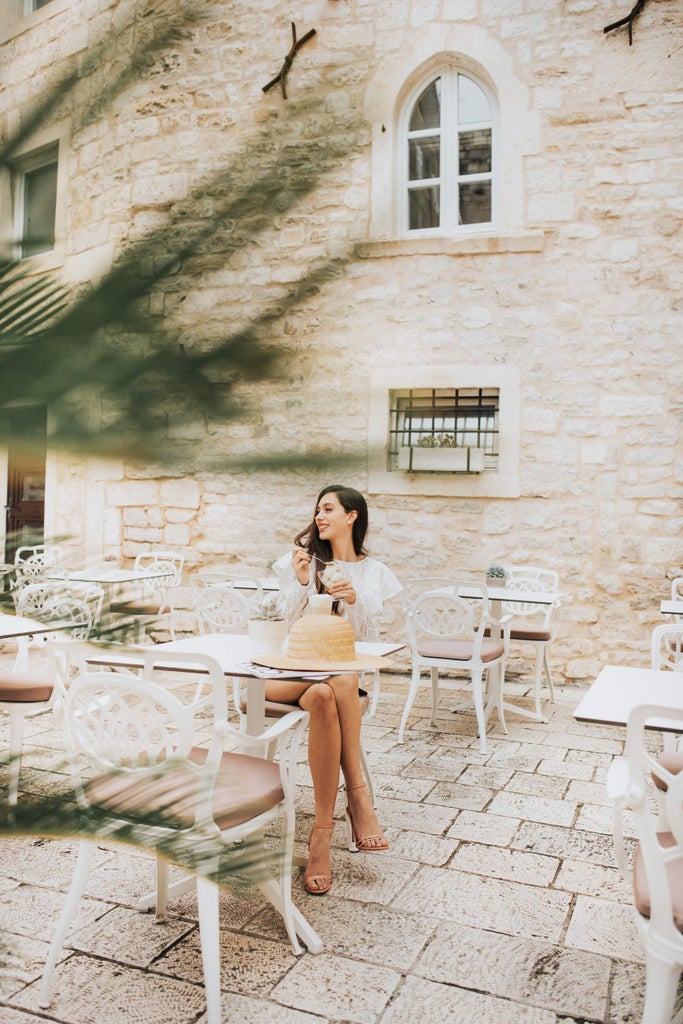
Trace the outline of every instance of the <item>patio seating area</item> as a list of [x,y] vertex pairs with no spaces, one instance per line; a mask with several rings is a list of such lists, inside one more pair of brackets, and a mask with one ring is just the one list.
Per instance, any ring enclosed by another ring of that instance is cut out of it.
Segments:
[[[322,954],[294,957],[281,920],[257,890],[225,888],[220,901],[223,1018],[260,1024],[313,1024],[324,1021],[364,1024],[471,1024],[568,1024],[573,1021],[624,1024],[641,1019],[644,985],[643,951],[633,922],[630,893],[616,866],[612,844],[612,813],[605,791],[605,776],[614,756],[623,753],[625,729],[579,723],[571,715],[585,690],[556,681],[556,703],[546,705],[547,723],[507,714],[508,735],[503,735],[493,714],[486,755],[480,753],[474,709],[451,713],[459,699],[457,678],[443,677],[436,731],[430,727],[431,706],[428,692],[418,692],[404,743],[398,744],[397,732],[409,683],[407,674],[386,672],[376,714],[362,729],[377,789],[379,815],[392,849],[381,857],[348,853],[344,842],[343,791],[338,797],[333,858],[334,888],[324,900],[305,894],[298,873],[293,884],[298,905],[324,941]],[[4,1024],[34,1024],[45,1019],[76,1024],[105,1020],[110,1024],[191,1024],[204,1020],[205,1004],[195,896],[189,894],[170,904],[167,924],[134,910],[135,901],[155,884],[155,857],[140,850],[98,841],[85,899],[56,975],[51,1009],[38,1009],[38,986],[44,958],[72,876],[77,842],[36,838],[0,839],[3,868],[1,938],[6,965],[0,976],[0,1018]],[[59,755],[60,734],[49,711],[26,720],[20,801],[66,781],[50,771]],[[303,855],[314,804],[307,765],[298,764],[297,845]],[[533,708],[533,682],[509,676],[505,691],[523,706]],[[2,719],[0,733],[6,745],[8,723]],[[13,654],[0,655],[10,665]]]

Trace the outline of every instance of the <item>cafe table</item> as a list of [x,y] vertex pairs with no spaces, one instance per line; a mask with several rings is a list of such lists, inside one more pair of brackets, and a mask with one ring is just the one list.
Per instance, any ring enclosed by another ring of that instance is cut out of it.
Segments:
[[681,711],[681,721],[679,729],[670,720],[663,722],[652,718],[647,727],[678,733],[683,733],[683,673],[646,668],[607,665],[601,671],[572,713],[578,721],[598,724],[626,726],[632,708],[644,704],[661,705]]

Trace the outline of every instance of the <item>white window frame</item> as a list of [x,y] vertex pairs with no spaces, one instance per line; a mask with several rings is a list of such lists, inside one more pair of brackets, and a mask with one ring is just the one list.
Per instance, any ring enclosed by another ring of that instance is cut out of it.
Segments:
[[0,43],[4,42],[30,30],[44,21],[70,8],[75,0],[51,0],[42,7],[36,9],[32,0],[0,0]]
[[[403,103],[398,122],[397,221],[399,234],[414,237],[441,235],[466,235],[482,232],[489,233],[495,228],[497,220],[498,194],[497,181],[498,109],[492,91],[482,79],[458,64],[449,63],[432,70],[413,87]],[[459,159],[458,139],[461,130],[473,131],[481,128],[491,128],[491,173],[461,176],[458,165]],[[438,179],[420,179],[419,183],[408,181],[409,139],[422,136],[440,135],[440,175]],[[459,224],[459,195],[461,183],[469,183],[484,179],[491,182],[491,220],[473,224]],[[409,228],[409,192],[429,185],[438,185],[440,192],[440,226],[433,228]],[[484,92],[491,111],[491,120],[460,126],[458,122],[458,75],[467,77]],[[439,129],[426,129],[421,133],[410,132],[409,125],[414,106],[425,89],[439,77],[442,82]]]
[[[518,497],[520,493],[520,407],[521,381],[519,368],[508,364],[466,364],[426,365],[385,366],[371,374],[368,438],[369,448],[369,492],[402,495],[438,495],[460,497]],[[495,470],[480,472],[408,472],[391,469],[389,460],[392,398],[394,392],[415,389],[445,388],[497,388],[499,393],[498,426],[499,433],[497,465]]]
[[68,193],[69,143],[69,122],[62,122],[47,129],[41,130],[20,146],[7,165],[0,168],[0,237],[3,241],[3,255],[7,258],[22,259],[24,182],[26,173],[54,160],[54,153],[57,152],[57,189],[55,215],[55,231],[53,248],[28,257],[23,261],[40,271],[54,269],[63,266],[65,259],[65,247]]

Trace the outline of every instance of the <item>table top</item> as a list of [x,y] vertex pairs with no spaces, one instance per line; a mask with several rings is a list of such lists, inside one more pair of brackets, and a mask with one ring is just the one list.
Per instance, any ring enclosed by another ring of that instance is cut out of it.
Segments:
[[60,623],[56,621],[40,621],[27,617],[4,613],[0,613],[0,639],[9,639],[43,633],[56,632],[63,628],[74,627],[74,623]]
[[649,726],[667,731],[683,732],[683,672],[666,671],[644,668],[609,665],[603,668],[573,713],[576,720],[601,724],[626,725],[630,711],[640,704],[654,704],[681,709],[682,722],[680,729],[675,729],[670,721],[661,724],[654,719]]
[[670,614],[683,616],[683,601],[677,600],[672,600],[662,600],[660,604],[660,611],[665,614]]
[[149,579],[166,577],[171,574],[149,569],[126,569],[106,567],[95,567],[88,569],[69,571],[69,580],[79,582],[99,583],[115,585],[120,583],[133,582]]
[[[248,677],[256,674],[256,670],[250,666],[251,650],[251,641],[248,635],[232,633],[217,633],[190,637],[157,645],[161,650],[204,654],[214,658],[221,667],[226,675]],[[406,643],[359,642],[355,644],[358,653],[375,656],[386,657],[404,648]],[[269,672],[276,674],[276,670],[268,670],[259,665],[258,674],[262,675]],[[297,676],[294,671],[288,675]]]
[[[211,657],[219,664],[225,675],[246,678],[272,677],[286,675],[292,678],[300,678],[302,674],[294,671],[282,673],[277,670],[251,664],[251,642],[248,635],[235,633],[216,633],[200,635],[156,645],[156,649],[165,652],[173,652],[199,654]],[[356,648],[359,653],[386,657],[404,648],[406,643],[357,642]],[[106,654],[98,655],[88,659],[89,661],[123,665],[135,663],[135,655],[128,650],[123,654],[118,654],[115,648],[110,648]],[[183,662],[181,670],[192,671],[191,665]]]

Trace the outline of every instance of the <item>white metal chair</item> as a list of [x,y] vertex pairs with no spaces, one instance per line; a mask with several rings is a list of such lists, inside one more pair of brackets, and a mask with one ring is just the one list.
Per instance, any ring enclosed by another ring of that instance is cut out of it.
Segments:
[[[28,669],[28,643],[20,643],[30,638],[21,638],[14,670],[0,672],[0,710],[10,716],[9,771],[8,803],[12,806],[17,804],[23,740],[23,728],[26,715],[56,707],[64,695],[63,683],[58,674],[42,669]],[[42,644],[56,637],[83,640],[88,638],[102,602],[102,589],[81,583],[78,587],[100,592],[94,610],[91,602],[75,592],[57,589],[45,592],[44,584],[29,584],[22,592],[29,606],[34,587],[45,597],[40,608],[31,607],[20,613],[38,616],[42,621],[53,622],[61,629],[56,633],[44,633],[38,638]]]
[[220,581],[199,588],[195,597],[195,609],[199,634],[226,632],[246,632],[250,612],[253,602],[253,597],[249,597],[244,591],[236,589],[230,581]]
[[[534,687],[535,714],[542,719],[541,700],[541,681],[544,668],[550,691],[550,700],[554,703],[554,689],[548,654],[553,637],[551,626],[552,612],[559,603],[559,597],[551,604],[539,604],[532,602],[502,602],[502,614],[511,615],[510,642],[515,644],[532,646],[535,650]],[[505,565],[507,576],[504,587],[522,593],[541,592],[553,595],[559,595],[559,578],[556,571],[529,565]]]
[[[399,728],[398,741],[403,743],[405,728],[419,688],[423,669],[428,669],[431,677],[432,699],[431,726],[436,727],[440,668],[469,674],[470,678],[481,752],[486,754],[486,726],[492,708],[496,706],[503,731],[507,732],[503,709],[503,694],[505,662],[508,653],[510,616],[495,621],[489,614],[489,601],[486,587],[475,583],[444,578],[430,577],[404,583],[403,608],[411,647],[412,673],[410,687]],[[502,630],[501,638],[484,637],[487,626]],[[459,596],[460,589],[466,589],[472,598]],[[484,674],[487,678],[487,700],[485,705]]]
[[181,585],[185,556],[175,552],[163,550],[137,553],[133,567],[137,570],[145,570],[155,574],[141,582],[136,597],[110,602],[110,613],[132,619],[136,626],[135,634],[138,639],[142,632],[142,624],[147,620],[155,625],[162,617],[166,619],[171,639],[175,639],[173,616],[176,590]]
[[[683,959],[683,772],[670,773],[651,750],[652,745],[645,730],[646,720],[653,718],[680,722],[680,710],[650,705],[641,705],[632,710],[628,718],[625,756],[614,760],[608,772],[607,793],[614,806],[614,839],[616,860],[624,876],[633,886],[634,919],[646,954],[646,985],[642,1024],[667,1024],[671,1021]],[[625,839],[624,819],[627,812],[634,823],[638,842],[633,864],[629,864]],[[653,777],[659,780],[657,792],[654,787]]]
[[[92,812],[97,831],[143,842],[158,850],[157,915],[163,919],[168,892],[166,861],[160,856],[187,858],[196,881],[208,1024],[221,1024],[219,904],[220,859],[237,843],[247,843],[247,851],[254,850],[254,879],[282,917],[293,952],[302,952],[297,933],[304,935],[312,951],[320,951],[320,939],[295,909],[291,897],[291,870],[293,854],[296,751],[308,715],[297,708],[259,737],[246,737],[230,727],[226,719],[227,701],[223,672],[213,659],[193,654],[161,653],[152,648],[134,653],[144,661],[138,676],[104,665],[90,671],[79,653],[81,667],[70,683],[62,714],[76,796],[85,813]],[[51,982],[68,931],[84,889],[96,839],[96,835],[81,840],[74,878],[49,951],[40,992],[40,1006],[49,1006]],[[195,735],[205,709],[213,710],[213,727],[208,748],[195,746]],[[275,858],[263,842],[264,830],[277,819],[281,820],[280,851]],[[228,740],[250,745],[252,754],[224,752]],[[264,747],[276,740],[279,746],[277,762],[263,757]],[[183,687],[192,692],[189,700],[183,698]]]
[[[656,670],[669,670],[683,673],[683,622],[679,623],[660,625],[653,630],[651,641],[651,669]],[[681,738],[670,732],[664,732],[663,749],[669,753],[678,750]],[[681,767],[683,767],[683,755],[679,755],[681,759]],[[683,687],[683,676],[680,683]]]
[[44,579],[48,571],[52,579],[60,577],[64,579],[68,578],[68,574],[61,564],[64,554],[64,550],[60,545],[52,544],[35,545],[18,547],[15,553],[13,575],[10,579],[9,587],[15,606],[19,594],[26,585]]
[[[671,601],[683,601],[683,576],[679,577],[675,577],[671,582]],[[683,615],[675,614],[673,616],[674,621],[679,622],[683,621]]]
[[[44,579],[27,584],[16,593],[15,602],[17,614],[45,621],[54,621],[67,628],[70,638],[76,640],[88,640],[101,619],[105,591],[97,585],[75,581]],[[19,638],[15,670],[24,670],[28,668],[29,649],[32,642],[41,648],[53,634],[43,633],[33,638],[28,636]]]

